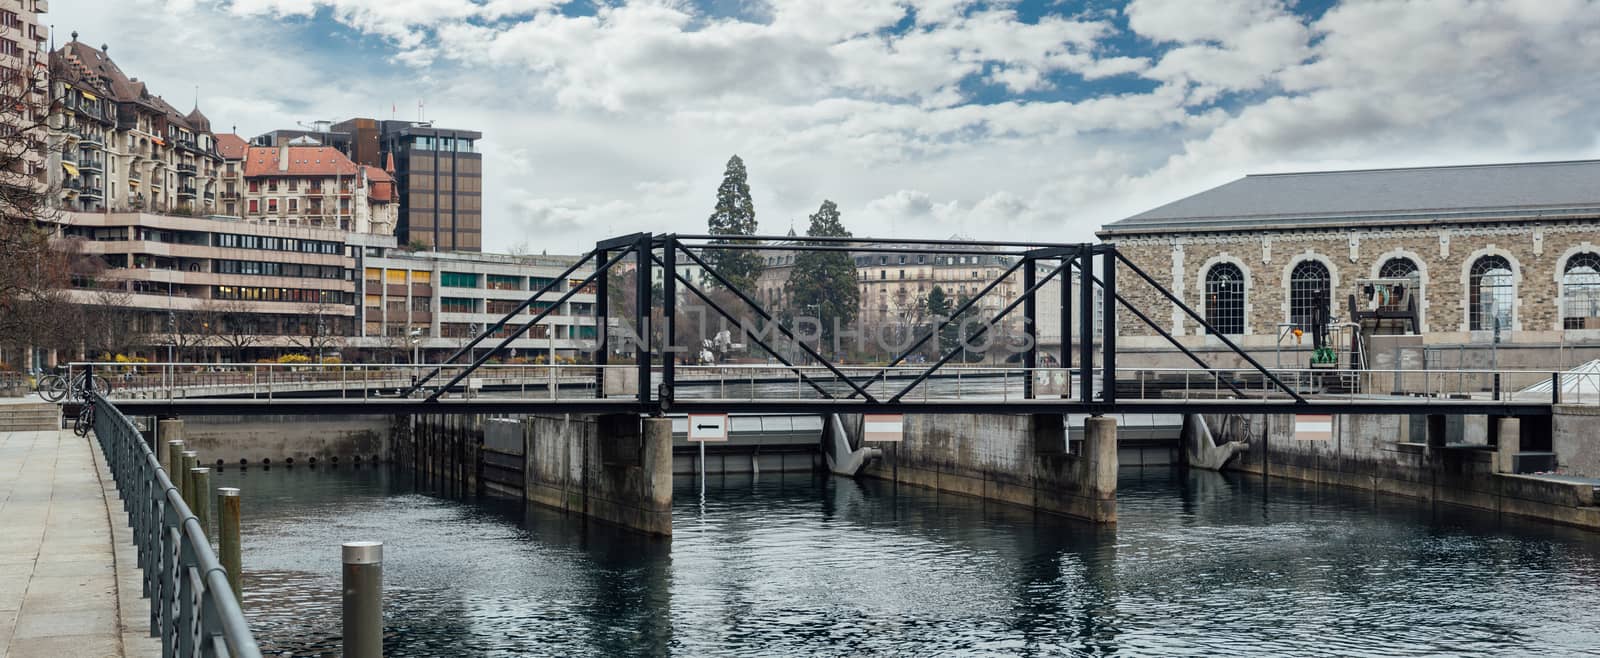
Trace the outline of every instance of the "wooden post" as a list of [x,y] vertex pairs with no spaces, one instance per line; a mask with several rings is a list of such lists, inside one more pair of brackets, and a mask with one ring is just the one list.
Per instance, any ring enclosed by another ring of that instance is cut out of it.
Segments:
[[217,489],[219,520],[219,558],[225,570],[236,600],[242,605],[241,501],[238,488],[225,487]]

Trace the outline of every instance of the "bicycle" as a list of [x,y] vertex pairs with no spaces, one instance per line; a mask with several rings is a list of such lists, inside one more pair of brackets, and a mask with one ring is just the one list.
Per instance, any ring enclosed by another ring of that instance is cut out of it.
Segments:
[[67,399],[69,394],[74,398],[86,397],[85,393],[92,385],[92,390],[103,396],[108,396],[112,389],[111,383],[99,374],[94,375],[91,381],[87,381],[88,374],[85,370],[73,376],[70,382],[60,374],[52,374],[41,377],[35,389],[46,402],[57,403]]
[[73,425],[73,433],[79,437],[87,437],[90,432],[94,429],[94,406],[92,402],[85,401],[82,405]]

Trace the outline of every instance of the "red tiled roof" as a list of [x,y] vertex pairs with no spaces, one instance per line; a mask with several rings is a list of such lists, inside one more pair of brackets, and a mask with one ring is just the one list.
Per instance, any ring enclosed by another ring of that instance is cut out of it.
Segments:
[[[335,148],[324,146],[293,146],[289,147],[249,147],[245,155],[244,172],[245,177],[270,176],[354,176],[359,170],[357,165]],[[280,167],[280,154],[287,152],[288,167]]]
[[223,158],[231,160],[239,160],[244,158],[249,148],[248,142],[237,134],[228,133],[216,135],[216,140],[218,151]]

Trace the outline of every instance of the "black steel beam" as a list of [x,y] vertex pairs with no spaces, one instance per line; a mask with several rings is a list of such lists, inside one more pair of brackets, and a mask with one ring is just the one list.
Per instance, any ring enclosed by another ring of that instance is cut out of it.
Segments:
[[[1093,323],[1093,301],[1092,286],[1087,283],[1088,279],[1084,277],[1081,281],[1079,292],[1079,309],[1078,313],[1080,386],[1079,399],[1086,403],[1093,401],[1093,364],[1094,360],[1093,345],[1094,330]],[[1079,246],[1078,261],[1078,270],[1086,276],[1092,275],[1092,260],[1093,252],[1086,243]]]
[[487,328],[466,345],[460,348],[433,370],[413,383],[404,394],[409,396],[443,370],[444,366],[452,363],[463,354],[469,352],[490,335],[501,328],[517,315],[523,312],[536,301],[538,297],[548,292],[578,269],[595,254],[591,253],[585,255],[555,279],[530,296],[512,312],[508,313],[492,327]]
[[677,244],[676,236],[670,235],[665,237],[661,264],[664,270],[663,283],[663,297],[665,332],[665,343],[661,355],[663,389],[657,393],[662,406],[670,405],[675,395],[675,370],[678,350],[676,324],[677,300]]
[[[605,374],[609,359],[609,333],[609,277],[601,277],[596,282],[595,305],[596,327],[596,348],[591,359],[595,366],[595,398],[605,398]],[[593,252],[597,262],[608,262],[608,250],[598,248]],[[552,330],[551,339],[555,338]]]
[[1289,387],[1225,335],[1220,333],[1201,316],[1186,305],[1172,293],[1157,282],[1123,254],[1113,251],[1114,257],[1123,262],[1133,272],[1213,335],[1271,381],[1286,394],[1298,401],[1304,401],[1304,397]]
[[448,383],[436,390],[425,399],[430,402],[436,401],[444,392],[449,390],[483,365],[496,354],[503,350],[513,341],[520,337],[547,316],[553,313],[564,303],[597,278],[603,278],[610,268],[626,256],[627,252],[622,252],[608,261],[598,266],[595,272],[586,278],[577,286],[571,287],[545,309],[539,312],[530,320],[504,339],[495,347],[475,360],[463,371],[451,379]]
[[[1113,405],[1072,400],[940,400],[895,402],[854,400],[753,400],[680,399],[673,406],[673,412],[829,414],[833,413],[976,414],[1078,414],[1115,413],[1300,414],[1489,415],[1519,417],[1550,416],[1553,412],[1550,403],[1422,398],[1313,400],[1300,402],[1281,398],[1264,400],[1183,400],[1175,399],[1125,400]],[[227,400],[190,398],[171,400],[113,400],[124,414],[172,417],[231,415],[374,415],[567,413],[596,414],[640,412],[638,404],[633,399],[450,399],[429,403],[419,399],[377,398],[366,400],[319,399]],[[67,415],[74,415],[79,402],[65,405]]]
[[653,241],[648,234],[641,234],[635,246],[637,265],[635,272],[636,280],[635,327],[638,344],[636,348],[637,384],[637,401],[642,405],[648,404],[651,398],[651,388],[653,357],[650,339],[651,333],[650,319],[654,305],[652,299],[651,265],[654,259],[653,250]]
[[[1024,399],[1032,399],[1034,395],[1034,378],[1037,365],[1037,307],[1035,295],[1028,295],[1023,304],[1023,332],[1028,344],[1022,356],[1022,363],[1024,371],[1023,392]],[[1025,290],[1033,288],[1036,281],[1036,261],[1031,257],[1024,257],[1025,264],[1022,270],[1022,285]]]
[[[773,323],[779,331],[836,376],[844,380],[854,391],[851,395],[859,394],[874,399],[870,394],[842,372],[830,361],[797,337],[786,327],[779,323]],[[759,304],[724,278],[697,255],[685,248],[683,252],[709,275],[720,283],[758,314],[765,321],[774,322],[772,316]],[[707,297],[693,285],[685,281],[683,282],[703,298]]]
[[882,367],[878,372],[861,380],[870,382],[880,377],[889,370],[901,364],[929,340],[936,336],[1006,279],[1023,266],[1023,260],[1019,260],[1013,265],[969,299],[950,313],[950,317],[944,319],[932,330],[914,342],[886,366]]
[[[1074,248],[1075,245],[1058,243],[1019,241],[1005,241],[926,239],[818,236],[808,236],[802,241],[809,243],[838,243],[861,244],[886,243],[912,245],[947,245],[960,247],[981,246],[1029,248],[1054,247]],[[734,237],[743,240],[774,242],[792,242],[797,239],[793,236],[752,235],[752,236],[717,234],[677,234],[677,240],[724,240]],[[784,248],[793,249],[805,249],[806,245],[793,245]],[[684,245],[685,247],[698,248],[711,245]],[[900,249],[899,252],[913,252],[913,250]],[[992,250],[983,253],[995,254]]]
[[[1025,300],[1030,299],[1041,288],[1067,268],[1065,263],[1053,270],[1040,281],[1024,290],[1020,296],[1001,309],[993,318],[978,329],[971,338],[975,339],[985,334],[991,326],[1000,321]],[[891,403],[897,402],[951,359],[957,354],[965,350],[953,350],[943,356],[887,401]],[[961,341],[963,349],[968,341],[967,337],[962,337]]]
[[1101,304],[1102,314],[1102,401],[1108,404],[1116,403],[1116,340],[1117,336],[1116,317],[1116,305],[1113,300],[1116,293],[1116,259],[1108,255],[1102,257],[1102,300]]
[[647,240],[651,239],[651,234],[643,232],[619,236],[602,240],[596,243],[596,251],[630,250],[636,247],[641,240]]

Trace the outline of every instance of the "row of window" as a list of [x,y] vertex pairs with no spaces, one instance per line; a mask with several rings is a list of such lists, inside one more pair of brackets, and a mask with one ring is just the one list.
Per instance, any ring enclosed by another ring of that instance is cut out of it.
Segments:
[[225,248],[236,248],[336,255],[341,253],[342,244],[336,242],[266,236],[219,233],[214,236],[214,246]]
[[213,273],[230,274],[297,277],[329,279],[347,279],[351,277],[350,271],[340,267],[291,263],[229,260],[214,260],[213,265]]
[[[1502,255],[1481,256],[1471,264],[1468,275],[1467,307],[1469,330],[1510,330],[1517,296],[1515,266]],[[1563,327],[1570,329],[1600,328],[1600,254],[1583,252],[1573,255],[1564,265],[1561,286]],[[1205,274],[1204,293],[1206,321],[1220,334],[1240,334],[1244,333],[1246,296],[1245,277],[1238,264],[1224,262],[1213,265]],[[1296,264],[1291,273],[1289,283],[1290,323],[1307,328],[1328,321],[1333,295],[1330,273],[1323,262],[1308,259]],[[1420,272],[1418,265],[1409,258],[1395,256],[1380,265],[1378,277],[1388,279],[1418,279]]]
[[349,305],[354,303],[353,294],[340,291],[268,287],[228,286],[213,286],[213,298],[221,300],[274,301],[339,305]]

